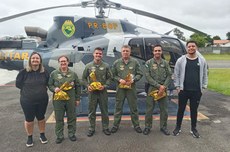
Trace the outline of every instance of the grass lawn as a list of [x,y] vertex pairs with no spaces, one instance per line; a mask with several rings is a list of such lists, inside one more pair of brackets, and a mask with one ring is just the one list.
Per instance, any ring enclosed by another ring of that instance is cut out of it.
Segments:
[[208,82],[208,89],[211,90],[227,95],[230,95],[230,69],[209,69]]
[[202,54],[206,60],[230,60],[230,54]]

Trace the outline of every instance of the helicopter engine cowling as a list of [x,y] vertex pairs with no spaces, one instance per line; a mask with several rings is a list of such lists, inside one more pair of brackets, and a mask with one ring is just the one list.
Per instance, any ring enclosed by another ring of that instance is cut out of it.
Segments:
[[33,36],[40,37],[42,41],[46,40],[47,35],[47,31],[39,27],[35,27],[27,26],[25,27],[25,31],[27,35],[28,36]]

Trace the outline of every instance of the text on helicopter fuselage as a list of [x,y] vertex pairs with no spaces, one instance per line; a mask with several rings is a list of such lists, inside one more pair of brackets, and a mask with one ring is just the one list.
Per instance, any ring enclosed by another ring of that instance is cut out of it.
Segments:
[[29,53],[27,52],[0,52],[0,60],[8,60],[6,59],[13,60],[22,60],[27,59],[27,61],[29,57]]

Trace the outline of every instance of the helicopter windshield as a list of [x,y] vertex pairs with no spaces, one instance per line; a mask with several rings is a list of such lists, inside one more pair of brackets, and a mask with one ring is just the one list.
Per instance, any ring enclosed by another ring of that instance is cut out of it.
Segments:
[[129,45],[131,46],[132,50],[131,55],[137,58],[145,60],[145,61],[153,57],[152,48],[153,45],[160,44],[163,48],[163,55],[162,57],[168,61],[170,65],[175,65],[176,60],[183,54],[185,53],[185,50],[183,46],[179,40],[178,39],[170,38],[162,37],[164,38],[134,38],[129,41]]

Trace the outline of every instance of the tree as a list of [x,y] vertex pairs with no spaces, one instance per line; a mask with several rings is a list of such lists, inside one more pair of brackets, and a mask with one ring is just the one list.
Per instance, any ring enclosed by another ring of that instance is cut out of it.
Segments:
[[214,36],[213,39],[214,40],[220,40],[222,39],[218,36]]
[[227,33],[226,34],[227,40],[230,40],[230,32],[229,32]]
[[182,39],[180,40],[186,41],[186,38],[184,37],[184,33],[178,29],[176,27],[173,31],[175,36],[177,36],[178,39]]
[[207,45],[213,45],[213,40],[209,34],[207,37],[206,35],[206,39],[208,43]]
[[197,42],[198,47],[205,47],[205,45],[208,41],[207,40],[207,36],[197,33],[195,33],[190,36],[190,40],[193,40]]

